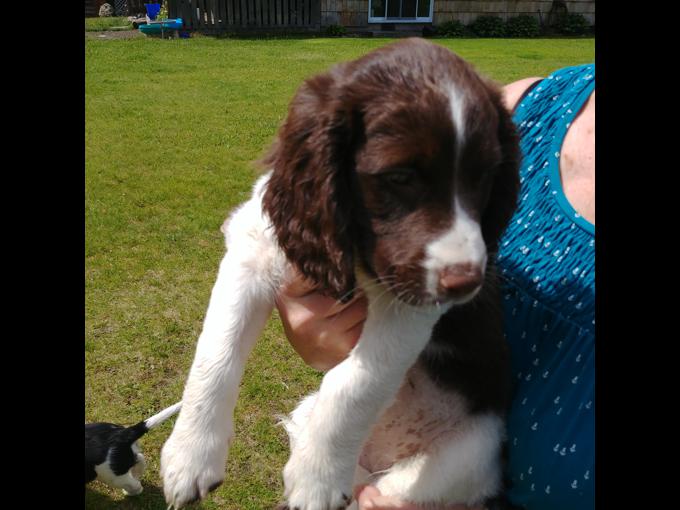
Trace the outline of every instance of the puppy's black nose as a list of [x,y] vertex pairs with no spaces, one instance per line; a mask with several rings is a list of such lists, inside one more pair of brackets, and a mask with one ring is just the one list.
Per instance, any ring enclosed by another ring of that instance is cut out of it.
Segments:
[[479,287],[483,281],[483,274],[480,265],[469,263],[462,263],[444,267],[439,273],[438,291],[440,294],[455,298],[464,296],[471,293]]

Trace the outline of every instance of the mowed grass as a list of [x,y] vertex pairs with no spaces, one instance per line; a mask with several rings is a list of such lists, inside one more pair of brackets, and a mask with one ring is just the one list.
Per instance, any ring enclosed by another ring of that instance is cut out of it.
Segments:
[[[258,171],[252,162],[261,156],[285,115],[288,102],[304,78],[390,42],[385,39],[303,39],[239,40],[197,37],[187,40],[134,39],[128,40],[86,40],[85,154],[86,244],[85,402],[86,420],[133,424],[180,400],[224,246],[219,228],[231,209],[247,198]],[[290,412],[301,397],[318,387],[321,375],[304,365],[287,343],[275,313],[248,362],[235,415],[236,435],[228,460],[226,482],[199,506],[204,509],[257,510],[273,507],[283,493],[280,472],[287,457],[288,445],[284,430],[276,425],[276,415]],[[479,71],[503,84],[528,76],[543,76],[560,67],[594,60],[594,39],[534,39],[530,40],[442,39],[436,41],[471,61]],[[174,418],[140,440],[148,462],[143,495],[131,499],[95,481],[86,491],[87,509],[165,509],[159,473],[159,452],[172,427]]]
[[132,30],[133,28],[132,23],[125,17],[95,17],[91,18],[85,18],[84,22],[85,30],[86,31],[127,30]]

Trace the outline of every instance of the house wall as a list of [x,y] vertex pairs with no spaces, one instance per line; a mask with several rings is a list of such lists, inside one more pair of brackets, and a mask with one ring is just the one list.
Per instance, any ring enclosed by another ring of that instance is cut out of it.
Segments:
[[[468,0],[464,1],[454,0],[435,0],[433,23],[437,24],[452,20],[457,20],[466,25],[470,23],[480,15],[495,15],[504,19],[520,15],[531,15],[539,19],[539,10],[545,20],[553,2],[549,0],[530,1],[526,0],[507,0],[501,1],[479,0]],[[581,14],[587,19],[590,24],[595,24],[595,0],[567,0],[566,4],[569,12]]]
[[[433,23],[437,24],[451,20],[458,20],[465,24],[470,24],[478,15],[496,15],[504,18],[527,14],[532,15],[539,19],[539,9],[544,18],[551,9],[552,0],[540,0],[536,1],[524,0],[434,0],[434,8]],[[368,26],[368,0],[321,0],[321,26],[340,25],[350,28]],[[582,14],[591,24],[595,24],[595,0],[566,0],[568,12]]]

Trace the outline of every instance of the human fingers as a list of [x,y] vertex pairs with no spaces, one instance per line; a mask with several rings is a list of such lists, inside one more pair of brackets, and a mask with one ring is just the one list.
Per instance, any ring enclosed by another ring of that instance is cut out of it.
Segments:
[[358,489],[357,500],[359,510],[420,510],[419,508],[412,504],[400,501],[395,498],[382,495],[376,487],[369,485]]
[[296,298],[281,295],[277,301],[277,305],[282,324],[287,338],[295,350],[307,364],[318,370],[328,370],[345,359],[358,340],[361,330],[361,314],[351,305],[340,312],[326,318],[329,305],[327,299],[316,292],[308,295]]
[[464,505],[451,505],[444,507],[434,507],[430,505],[425,507],[402,501],[394,497],[382,495],[378,489],[369,485],[367,486],[359,487],[355,492],[359,510],[425,510],[426,508],[429,510],[485,510],[480,507],[471,508]]
[[292,268],[285,279],[282,285],[279,293],[292,298],[298,298],[317,291],[318,290],[314,284],[314,283],[305,278],[296,269]]
[[359,295],[350,302],[341,308],[335,307],[326,316],[329,326],[341,331],[348,331],[358,325],[362,325],[366,320],[368,308],[368,299],[363,295]]
[[360,291],[357,291],[353,299],[343,303],[341,301],[326,295],[311,282],[303,277],[296,271],[291,271],[289,276],[280,288],[277,296],[276,303],[278,308],[283,308],[282,312],[286,313],[290,310],[296,314],[291,314],[291,318],[297,318],[297,311],[305,311],[310,314],[319,316],[319,318],[327,318],[340,314],[359,300],[365,299]]

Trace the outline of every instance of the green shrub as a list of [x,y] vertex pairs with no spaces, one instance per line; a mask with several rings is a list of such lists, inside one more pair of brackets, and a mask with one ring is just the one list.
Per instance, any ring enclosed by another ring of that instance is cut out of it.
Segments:
[[326,34],[327,36],[336,37],[346,35],[347,31],[347,30],[344,26],[338,25],[331,25],[326,28]]
[[159,20],[169,19],[168,11],[167,1],[163,2],[160,9],[156,19]]
[[516,17],[510,18],[507,20],[505,29],[507,37],[530,38],[539,36],[541,32],[538,20],[534,17],[529,15],[521,15]]
[[589,32],[590,26],[584,15],[573,13],[568,14],[558,21],[555,27],[560,34],[567,35],[583,35]]
[[505,37],[505,23],[499,16],[483,15],[476,18],[469,26],[474,34],[480,37]]
[[460,21],[456,20],[452,20],[440,24],[436,26],[436,35],[442,37],[462,37],[465,33],[465,27]]

